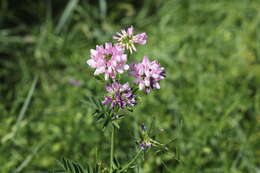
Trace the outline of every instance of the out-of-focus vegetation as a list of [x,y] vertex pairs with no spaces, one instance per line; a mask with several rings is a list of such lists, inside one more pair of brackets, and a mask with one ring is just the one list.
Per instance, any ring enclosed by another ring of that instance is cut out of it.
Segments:
[[[142,173],[163,172],[186,173],[199,172],[222,173],[259,173],[260,155],[260,33],[260,0],[148,0],[140,1],[72,0],[68,1],[62,0],[1,0],[0,11],[0,165],[0,172],[23,172],[46,171],[57,168],[57,160],[63,156],[77,161],[82,164],[94,161],[98,150],[98,157],[107,164],[109,159],[109,134],[103,131],[101,126],[93,121],[91,107],[83,102],[87,96],[102,97],[105,91],[92,76],[92,70],[84,63],[89,57],[89,49],[98,44],[111,40],[111,36],[120,29],[133,25],[139,31],[146,31],[149,37],[147,46],[139,46],[136,59],[140,60],[144,54],[153,59],[158,59],[167,71],[167,78],[161,84],[161,90],[152,92],[151,96],[144,98],[135,111],[122,121],[121,128],[117,133],[116,154],[122,162],[131,157],[134,150],[138,126],[136,122],[149,124],[155,119],[153,134],[157,140],[166,143],[171,139],[176,138],[173,144],[177,148],[180,155],[180,162],[167,153],[159,157],[151,152],[146,155],[143,166],[138,169]],[[74,79],[81,82],[80,86],[71,85]]]

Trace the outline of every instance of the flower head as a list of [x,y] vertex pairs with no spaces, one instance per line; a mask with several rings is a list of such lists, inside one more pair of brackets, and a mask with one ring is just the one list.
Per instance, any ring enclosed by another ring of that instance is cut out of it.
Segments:
[[159,81],[165,78],[165,72],[164,68],[160,66],[160,64],[156,61],[149,61],[148,57],[146,56],[145,55],[141,63],[134,64],[131,66],[131,70],[130,75],[134,76],[135,78],[135,84],[136,82],[139,86],[139,90],[144,90],[145,88],[146,93],[150,93],[150,89],[160,89]]
[[144,141],[139,144],[141,149],[144,150],[152,147],[152,144],[151,143],[147,141]]
[[136,51],[135,45],[133,44],[137,43],[142,45],[146,44],[147,38],[147,37],[146,33],[142,33],[135,35],[134,34],[134,30],[133,25],[126,30],[122,29],[120,34],[120,32],[117,32],[113,39],[117,40],[122,47],[126,49],[129,49],[131,54],[134,51]]
[[117,82],[113,82],[112,84],[106,87],[107,93],[108,91],[108,96],[105,96],[105,98],[102,102],[102,104],[110,104],[112,108],[116,108],[117,107],[121,108],[132,107],[136,104],[136,100],[135,96],[132,92],[132,89],[130,88],[128,83],[123,84],[123,85]]
[[144,124],[143,122],[141,125],[141,129],[144,133],[147,129],[147,128]]
[[139,141],[139,145],[142,150],[144,150],[150,148],[152,146],[151,139],[148,134],[146,126],[145,126],[143,122],[140,127],[141,132],[140,134],[141,140]]
[[87,64],[96,69],[94,73],[94,75],[98,75],[104,73],[105,75],[105,80],[109,80],[107,79],[110,78],[115,79],[117,73],[123,73],[124,71],[129,69],[129,67],[126,63],[127,59],[127,55],[123,53],[123,48],[119,45],[114,45],[111,43],[105,43],[105,45],[103,46],[96,46],[96,49],[91,49],[90,51],[91,55],[91,59],[87,60]]

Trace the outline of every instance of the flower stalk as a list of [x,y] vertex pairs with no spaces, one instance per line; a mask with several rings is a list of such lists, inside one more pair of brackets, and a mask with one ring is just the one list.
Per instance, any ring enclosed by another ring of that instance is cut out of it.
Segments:
[[110,166],[109,173],[112,173],[113,171],[113,165],[114,151],[114,137],[115,133],[114,135],[115,131],[115,128],[113,124],[112,123],[111,134],[111,139],[110,143],[111,141],[110,150]]
[[142,149],[140,149],[132,160],[125,165],[120,171],[119,169],[119,173],[126,171],[134,162],[138,159],[142,152]]

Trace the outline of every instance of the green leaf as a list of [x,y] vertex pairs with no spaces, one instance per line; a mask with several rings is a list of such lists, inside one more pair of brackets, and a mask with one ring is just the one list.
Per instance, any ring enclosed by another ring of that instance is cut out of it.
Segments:
[[94,79],[95,79],[99,81],[103,82],[105,80],[99,75],[94,75]]
[[116,169],[121,169],[121,165],[117,158],[115,156],[114,159],[114,165]]
[[93,173],[93,171],[92,167],[88,164],[87,165],[86,173]]
[[112,123],[118,130],[120,128],[119,124],[117,123],[119,122],[113,121]]
[[87,173],[83,170],[85,169],[79,164],[67,159],[63,158],[62,157],[62,162],[61,160],[60,164],[65,172],[68,173]]

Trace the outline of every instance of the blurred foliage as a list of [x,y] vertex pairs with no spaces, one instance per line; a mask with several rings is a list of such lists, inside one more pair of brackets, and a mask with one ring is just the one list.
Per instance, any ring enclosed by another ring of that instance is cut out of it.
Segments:
[[[147,46],[140,47],[135,60],[140,60],[145,55],[158,59],[167,70],[167,78],[162,83],[161,90],[153,92],[150,97],[144,98],[135,111],[124,119],[120,129],[117,133],[116,154],[120,162],[132,157],[135,150],[135,141],[138,134],[138,123],[151,123],[155,118],[154,132],[156,140],[167,143],[169,139],[177,138],[173,145],[179,149],[181,162],[175,161],[171,155],[164,154],[159,157],[151,153],[144,156],[143,166],[131,171],[144,173],[157,172],[203,172],[248,173],[259,172],[260,158],[260,58],[260,0],[148,0],[139,1],[129,0],[122,1],[58,0],[0,0],[0,138],[0,172],[22,172],[49,171],[56,168],[57,164],[56,160],[65,157],[81,163],[93,163],[96,156],[105,161],[109,161],[109,134],[102,130],[102,125],[94,123],[92,115],[93,109],[83,102],[85,97],[102,97],[105,91],[102,85],[93,79],[92,70],[84,63],[89,57],[89,49],[103,42],[111,40],[111,36],[120,29],[132,25],[139,31],[146,31],[149,37]],[[71,80],[79,81],[81,85],[77,86],[72,85]]]

